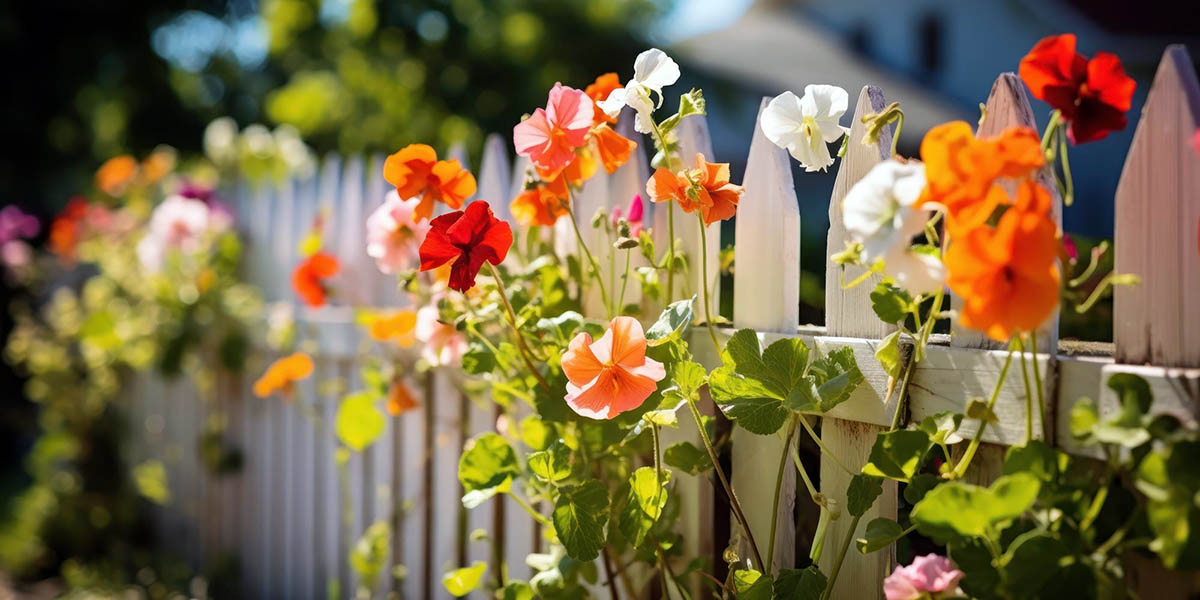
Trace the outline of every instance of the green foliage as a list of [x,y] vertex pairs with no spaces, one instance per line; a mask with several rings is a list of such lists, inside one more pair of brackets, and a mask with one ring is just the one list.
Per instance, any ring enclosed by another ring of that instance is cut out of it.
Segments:
[[362,577],[364,584],[369,587],[377,578],[387,564],[387,559],[390,547],[391,530],[390,526],[386,520],[380,520],[369,526],[350,551],[349,562],[352,568]]
[[668,501],[669,493],[667,488],[670,478],[670,470],[657,473],[652,467],[639,467],[629,478],[629,493],[627,501],[620,514],[618,526],[622,534],[633,546],[640,546],[655,525]]
[[609,495],[603,484],[593,480],[580,485],[562,489],[554,507],[552,516],[555,532],[569,556],[573,559],[581,561],[590,561],[597,557],[605,541],[608,516]]
[[528,466],[533,474],[541,480],[550,483],[557,483],[571,476],[570,449],[560,440],[556,440],[545,450],[532,453],[527,457]]
[[860,516],[866,513],[873,504],[875,500],[882,492],[883,478],[866,474],[857,474],[852,478],[847,491],[847,510],[851,516]]
[[870,294],[872,309],[882,322],[890,324],[901,323],[910,313],[915,311],[914,300],[908,292],[896,286],[880,281]]
[[665,449],[663,459],[666,464],[691,475],[696,475],[707,471],[713,468],[712,462],[706,451],[687,441],[677,443]]
[[773,592],[773,583],[771,577],[764,575],[759,571],[751,569],[742,569],[733,572],[732,581],[736,600],[771,600]]
[[904,529],[898,522],[885,518],[876,518],[868,523],[863,537],[855,539],[856,547],[860,553],[867,554],[881,550],[888,547],[894,542],[904,535]]
[[827,585],[827,579],[816,566],[810,566],[804,569],[781,569],[776,578],[773,589],[773,598],[777,600],[819,600]]
[[1017,473],[999,478],[990,486],[986,488],[958,481],[945,483],[927,492],[924,497],[913,509],[911,518],[924,534],[942,537],[949,531],[961,536],[976,537],[996,536],[1002,528],[1028,510],[1037,498],[1041,483],[1035,476],[1025,473]]
[[360,452],[370,445],[382,434],[386,427],[386,417],[376,405],[373,395],[369,392],[359,392],[345,397],[339,406],[336,417],[335,430],[339,440],[348,447],[356,451]]
[[691,322],[694,312],[694,305],[697,298],[694,294],[690,299],[676,301],[669,304],[659,317],[650,327],[645,330],[645,336],[651,346],[656,346],[679,338],[680,334]]
[[[458,476],[465,493],[461,501],[468,508],[473,508],[495,495],[509,491],[512,480],[520,475],[520,470],[514,450],[504,438],[494,433],[485,433],[468,441],[460,458],[458,469]],[[553,475],[553,458],[550,459],[547,473]]]
[[[471,566],[457,569],[445,573],[442,578],[442,584],[448,593],[456,597],[461,597],[465,596],[479,587],[483,576],[487,569],[487,563],[480,561],[474,561]],[[518,590],[514,587],[514,595],[520,598]]]
[[874,443],[867,463],[862,470],[865,474],[905,481],[909,481],[921,465],[932,444],[928,433],[920,429],[916,430],[897,430],[879,434]]

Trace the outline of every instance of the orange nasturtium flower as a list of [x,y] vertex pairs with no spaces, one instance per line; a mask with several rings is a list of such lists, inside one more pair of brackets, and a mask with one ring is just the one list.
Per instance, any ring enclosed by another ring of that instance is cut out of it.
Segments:
[[281,392],[286,396],[290,397],[295,382],[305,379],[313,373],[314,364],[310,356],[303,353],[297,353],[281,358],[272,363],[258,380],[254,383],[253,392],[258,398],[265,398],[277,392]]
[[614,71],[599,76],[585,88],[584,92],[593,102],[594,113],[593,122],[596,126],[602,123],[613,123],[617,122],[617,116],[610,117],[599,107],[598,103],[607,99],[610,94],[615,90],[623,87],[618,75]]
[[510,204],[510,211],[517,222],[527,227],[536,225],[551,226],[562,216],[567,215],[566,202],[545,184],[537,184],[536,186],[522,191]]
[[432,217],[434,202],[441,202],[453,209],[459,209],[465,200],[476,192],[476,180],[470,172],[462,167],[457,159],[439,160],[433,148],[424,144],[412,144],[387,157],[384,167],[384,178],[395,187],[401,199],[420,198],[420,202],[413,212],[414,223]]
[[415,312],[410,310],[401,310],[390,314],[377,315],[371,320],[368,332],[372,339],[382,342],[393,342],[402,347],[409,347],[415,342],[414,330],[417,318]]
[[337,274],[340,269],[340,264],[335,256],[322,252],[317,252],[300,263],[294,270],[292,276],[292,284],[294,292],[309,306],[317,309],[326,303],[328,294],[324,280]]
[[730,218],[735,214],[738,203],[744,191],[744,187],[730,183],[729,163],[708,163],[702,154],[696,154],[694,168],[674,173],[660,166],[647,183],[647,194],[653,202],[676,201],[683,211],[689,213],[699,210],[706,225]]
[[612,174],[619,168],[627,162],[632,152],[637,146],[636,142],[625,137],[618,133],[606,124],[600,124],[593,129],[592,134],[595,144],[596,153],[608,174]]
[[389,415],[394,416],[398,416],[414,409],[419,405],[412,392],[400,377],[395,377],[392,382],[389,388],[386,400],[386,409]]
[[662,363],[646,356],[647,342],[640,322],[629,316],[620,316],[613,319],[604,335],[594,343],[589,333],[583,332],[572,339],[561,360],[562,368],[568,379],[565,400],[572,410],[581,416],[601,420],[611,419],[623,412],[637,408],[657,389],[657,382],[665,378],[665,369]]
[[994,340],[1006,341],[1015,333],[1034,331],[1049,317],[1058,303],[1060,276],[1056,259],[1059,254],[1058,229],[1050,214],[1051,199],[1046,190],[1032,179],[1024,179],[1017,189],[1016,202],[1003,213],[995,227],[983,225],[967,231],[950,244],[945,257],[949,287],[965,300],[960,312],[961,325],[983,331]]
[[922,142],[920,152],[926,175],[926,186],[917,202],[917,206],[932,203],[945,207],[947,228],[953,237],[986,223],[998,205],[1010,203],[1009,194],[997,183],[1003,179],[1014,180],[1030,177],[1046,163],[1037,133],[1030,128],[1018,127],[1007,129],[998,136],[980,139],[975,137],[970,125],[960,120],[935,127],[928,132]]
[[122,195],[137,176],[139,167],[138,161],[134,157],[127,155],[121,155],[109,159],[101,165],[95,174],[95,182],[97,187],[107,195],[115,197]]

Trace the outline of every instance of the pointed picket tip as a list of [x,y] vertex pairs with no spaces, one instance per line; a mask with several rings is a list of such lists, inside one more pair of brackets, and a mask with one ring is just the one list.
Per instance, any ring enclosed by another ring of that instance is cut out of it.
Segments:
[[800,214],[787,151],[768,140],[760,127],[762,114],[769,101],[769,97],[763,99],[755,124],[743,184],[745,192],[739,205],[735,223],[735,263],[733,320],[737,326],[786,333],[795,332],[799,324],[800,232]]
[[[895,128],[894,124],[887,125],[880,134],[878,144],[868,145],[863,143],[866,133],[866,125],[861,121],[864,116],[881,112],[888,105],[881,88],[867,85],[861,89],[851,121],[845,155],[839,160],[834,186],[829,205],[830,226],[827,237],[826,254],[827,265],[825,283],[826,331],[828,335],[854,337],[869,339],[881,339],[890,333],[895,326],[883,323],[874,315],[869,295],[873,289],[866,284],[843,290],[842,268],[828,261],[828,257],[844,248],[848,235],[843,225],[842,203],[849,190],[876,165],[890,157],[891,143]],[[860,267],[844,267],[844,281],[853,281],[865,271]]]
[[508,145],[505,139],[497,134],[490,134],[485,141],[478,178],[478,190],[477,197],[487,201],[498,218],[509,221],[512,217],[509,206],[512,199],[509,195],[511,188],[511,171],[507,149]]
[[1166,49],[1146,99],[1115,195],[1115,271],[1141,276],[1141,285],[1115,288],[1113,330],[1116,362],[1171,367],[1200,367],[1200,265],[1197,241],[1200,236],[1200,156],[1192,142],[1200,123],[1200,88],[1192,61],[1183,45],[1172,45]]
[[[981,138],[996,136],[1013,127],[1026,127],[1039,131],[1028,92],[1024,83],[1015,73],[1007,72],[1000,74],[994,82],[984,108],[983,116],[976,130],[976,136]],[[1007,344],[990,339],[984,332],[963,327],[956,321],[952,321],[950,346],[974,348],[1003,349]],[[1062,201],[1048,164],[1038,175],[1038,181],[1049,193],[1052,199],[1052,217],[1061,231]],[[1039,351],[1049,352],[1057,348],[1059,316],[1056,310],[1037,332]],[[953,295],[951,302],[955,307],[961,305],[961,299]]]

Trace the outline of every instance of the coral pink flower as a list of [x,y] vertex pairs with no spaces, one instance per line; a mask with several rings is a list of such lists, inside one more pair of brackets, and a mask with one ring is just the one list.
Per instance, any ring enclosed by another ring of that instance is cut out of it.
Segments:
[[568,350],[562,356],[562,368],[568,378],[566,402],[579,415],[594,419],[611,419],[623,412],[637,408],[657,389],[657,382],[665,378],[665,369],[662,363],[645,356],[647,344],[641,324],[633,317],[621,316],[613,319],[604,335],[594,343],[589,333],[580,333],[570,342]]
[[378,269],[385,274],[391,274],[408,269],[418,261],[418,247],[430,228],[428,221],[414,221],[414,211],[420,203],[418,198],[402,199],[394,189],[386,195],[384,201],[369,217],[366,222],[367,254],[375,259]]
[[584,144],[586,136],[592,124],[594,109],[594,102],[582,91],[557,83],[550,92],[546,109],[538,108],[531,117],[514,126],[514,143],[517,154],[529,158],[539,170],[550,179],[575,159],[575,150]]
[[956,568],[948,558],[932,554],[916,557],[909,566],[897,566],[894,572],[884,580],[884,591],[887,600],[915,600],[923,598],[939,598],[943,596],[956,596],[962,594],[958,590],[958,583],[965,574]]
[[423,343],[422,356],[431,364],[437,366],[458,366],[468,347],[466,338],[451,325],[441,322],[435,299],[435,303],[418,309],[415,336]]

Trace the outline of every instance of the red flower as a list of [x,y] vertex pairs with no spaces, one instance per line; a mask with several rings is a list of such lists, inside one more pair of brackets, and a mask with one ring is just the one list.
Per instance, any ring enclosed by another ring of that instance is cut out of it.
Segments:
[[513,241],[512,231],[508,223],[495,218],[487,202],[477,201],[469,204],[464,211],[457,211],[440,216],[431,221],[431,228],[420,248],[421,272],[433,269],[453,260],[448,286],[463,293],[474,286],[476,276],[485,261],[495,265],[503,261]]
[[1136,82],[1125,74],[1120,60],[1116,55],[1100,52],[1090,59],[1076,52],[1076,39],[1073,33],[1044,38],[1020,61],[1019,74],[1036,98],[1043,100],[1059,111],[1063,119],[1069,123],[1068,135],[1071,142],[1077,144],[1102,139],[1110,132],[1122,130],[1128,124],[1125,113],[1129,110]]
[[301,262],[294,270],[292,276],[292,283],[295,293],[309,306],[315,308],[323,306],[327,300],[327,290],[324,284],[323,280],[337,274],[340,269],[340,264],[334,256],[319,251]]

